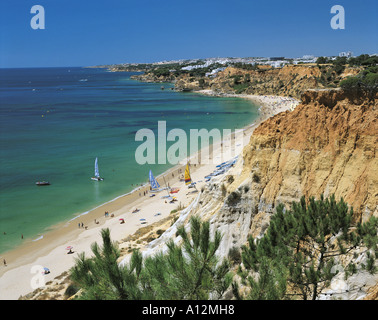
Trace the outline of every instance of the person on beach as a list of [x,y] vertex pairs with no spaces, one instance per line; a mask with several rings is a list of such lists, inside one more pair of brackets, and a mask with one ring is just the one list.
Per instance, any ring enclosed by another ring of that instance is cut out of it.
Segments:
[[3,259],[4,266],[6,267],[7,266],[6,261],[7,260]]

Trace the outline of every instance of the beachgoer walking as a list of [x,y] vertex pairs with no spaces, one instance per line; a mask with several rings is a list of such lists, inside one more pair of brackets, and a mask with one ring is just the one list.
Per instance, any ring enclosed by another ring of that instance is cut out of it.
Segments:
[[4,266],[7,266],[6,261],[7,260],[3,259]]

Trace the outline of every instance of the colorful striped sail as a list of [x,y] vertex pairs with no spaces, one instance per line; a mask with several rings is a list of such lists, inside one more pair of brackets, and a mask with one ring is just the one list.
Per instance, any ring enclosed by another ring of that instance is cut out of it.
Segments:
[[186,185],[191,184],[192,180],[191,179],[189,168],[189,167],[188,163],[185,170],[185,177],[184,175],[185,183]]
[[151,186],[152,189],[156,189],[160,188],[160,185],[159,184],[153,175],[151,169],[149,172],[149,179]]

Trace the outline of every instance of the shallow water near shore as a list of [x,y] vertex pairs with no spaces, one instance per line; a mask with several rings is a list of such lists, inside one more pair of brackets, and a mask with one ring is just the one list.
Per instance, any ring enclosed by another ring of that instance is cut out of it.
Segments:
[[[138,165],[135,159],[135,150],[142,142],[135,141],[135,133],[143,127],[157,132],[158,121],[166,121],[167,131],[177,127],[188,133],[190,129],[232,129],[244,127],[258,118],[258,107],[243,99],[210,97],[192,93],[182,93],[171,90],[172,84],[141,83],[130,79],[131,72],[114,73],[101,69],[79,68],[34,68],[30,69],[0,69],[0,172],[0,253],[14,248],[27,239],[38,241],[51,226],[63,221],[67,221],[121,195],[125,194],[148,181],[148,172],[151,168],[155,176],[167,171],[173,164]],[[105,181],[95,182],[90,179],[94,172],[94,159],[98,157],[100,174]],[[36,186],[35,181],[49,180],[50,186]]]

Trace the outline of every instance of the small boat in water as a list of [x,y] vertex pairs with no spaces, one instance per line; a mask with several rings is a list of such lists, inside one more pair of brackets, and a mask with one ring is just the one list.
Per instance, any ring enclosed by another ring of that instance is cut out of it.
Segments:
[[96,156],[95,163],[95,173],[94,177],[91,177],[91,180],[98,181],[103,181],[104,179],[100,177],[99,173],[98,164],[98,159]]
[[36,185],[39,186],[44,186],[49,185],[51,184],[47,181],[40,181],[36,182]]

